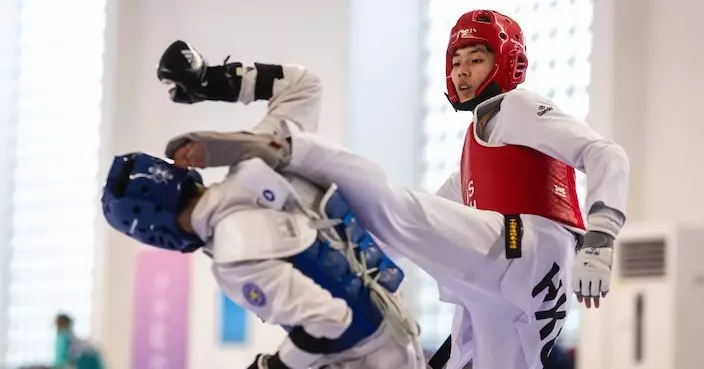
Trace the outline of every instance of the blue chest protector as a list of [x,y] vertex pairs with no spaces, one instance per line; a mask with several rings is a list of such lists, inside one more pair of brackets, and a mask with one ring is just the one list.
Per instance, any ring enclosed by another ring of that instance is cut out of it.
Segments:
[[[331,354],[349,349],[374,333],[384,320],[380,310],[371,300],[371,292],[369,286],[365,285],[363,277],[353,270],[345,254],[331,246],[329,242],[319,237],[317,241],[307,249],[289,259],[293,266],[305,275],[330,292],[334,297],[344,299],[352,311],[353,320],[347,330],[331,344]],[[370,275],[382,288],[392,293],[397,291],[404,277],[403,270],[390,260],[373,240],[370,235],[359,223],[341,192],[335,190],[322,205],[328,218],[342,221],[335,228],[336,233],[345,241],[355,245],[354,254],[358,261],[365,260],[367,270],[375,270]],[[283,329],[290,330],[290,326]]]

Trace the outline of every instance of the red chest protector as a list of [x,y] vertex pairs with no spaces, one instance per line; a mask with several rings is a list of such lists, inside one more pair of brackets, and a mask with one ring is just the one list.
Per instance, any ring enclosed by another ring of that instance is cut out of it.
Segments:
[[479,209],[495,211],[505,215],[530,214],[541,216],[578,229],[585,229],[576,191],[575,169],[530,147],[510,145],[500,146],[486,146],[476,140],[473,122],[467,131],[461,161],[461,181],[463,200],[466,205]]

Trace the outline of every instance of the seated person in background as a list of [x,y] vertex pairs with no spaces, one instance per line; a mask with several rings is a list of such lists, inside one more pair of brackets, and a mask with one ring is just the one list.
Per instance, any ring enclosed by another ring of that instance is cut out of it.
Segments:
[[65,314],[58,314],[55,321],[57,331],[55,361],[53,367],[55,369],[104,369],[101,356],[97,349],[87,341],[76,337],[73,327],[73,321],[71,317]]

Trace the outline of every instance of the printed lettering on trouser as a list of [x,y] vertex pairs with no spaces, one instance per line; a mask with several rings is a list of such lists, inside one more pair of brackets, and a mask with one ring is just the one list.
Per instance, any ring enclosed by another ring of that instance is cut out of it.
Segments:
[[542,310],[535,312],[535,318],[539,321],[547,321],[540,331],[540,335],[541,341],[545,341],[558,327],[558,331],[555,337],[544,343],[541,350],[541,362],[546,366],[548,357],[562,329],[566,315],[566,310],[558,311],[568,300],[563,288],[563,281],[560,277],[555,281],[555,276],[560,272],[560,266],[554,262],[550,270],[534,288],[531,295],[535,297],[546,290],[548,291],[543,299]]

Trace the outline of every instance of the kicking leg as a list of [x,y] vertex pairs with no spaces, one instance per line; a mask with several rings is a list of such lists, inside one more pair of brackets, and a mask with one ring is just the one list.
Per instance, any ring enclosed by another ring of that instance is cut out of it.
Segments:
[[496,261],[502,252],[501,244],[504,218],[498,213],[478,210],[426,193],[413,191],[391,183],[378,165],[359,155],[307,133],[300,133],[291,136],[292,154],[287,170],[322,184],[335,183],[347,199],[367,229],[384,243],[399,250],[437,279],[442,275],[465,279],[471,271],[489,276],[495,273],[502,274],[506,263],[487,262],[487,258]]
[[[503,243],[504,217],[499,213],[474,209],[431,194],[413,191],[391,183],[378,165],[363,157],[308,133],[300,132],[291,134],[291,145],[274,142],[272,137],[238,133],[227,134],[206,132],[188,134],[172,140],[167,147],[167,156],[174,158],[175,162],[195,166],[235,165],[243,160],[253,157],[260,157],[278,170],[291,172],[323,185],[335,183],[347,199],[360,221],[378,240],[406,256],[443,284],[452,283],[448,288],[466,290],[468,285],[490,293],[499,291],[499,281],[509,263],[502,257]],[[194,150],[187,148],[193,144]]]
[[202,167],[235,165],[243,160],[253,157],[260,157],[274,168],[295,173],[323,185],[335,183],[347,199],[362,223],[379,241],[399,251],[436,278],[449,277],[456,279],[466,279],[468,270],[473,271],[479,276],[489,277],[503,271],[495,270],[493,263],[486,263],[486,257],[496,260],[498,256],[495,245],[500,238],[503,228],[503,216],[494,212],[476,210],[431,194],[413,191],[389,182],[381,168],[366,158],[307,133],[298,132],[291,135],[291,146],[274,144],[271,137],[239,133],[197,132],[173,138],[166,147],[166,154],[178,165]]

